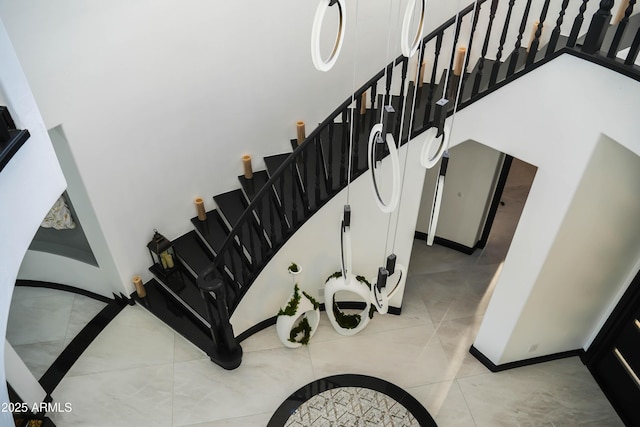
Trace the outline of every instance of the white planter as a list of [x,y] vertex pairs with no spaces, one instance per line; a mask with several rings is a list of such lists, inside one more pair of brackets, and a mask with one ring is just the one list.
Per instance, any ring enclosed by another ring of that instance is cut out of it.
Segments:
[[[320,312],[318,308],[314,308],[313,303],[300,291],[300,300],[295,314],[291,316],[285,315],[280,315],[277,317],[276,328],[277,334],[282,343],[287,347],[292,348],[296,348],[302,345],[301,343],[289,341],[291,330],[301,321],[303,317],[306,317],[311,327],[310,338],[314,335],[318,327],[320,319]],[[292,293],[290,298],[287,303],[293,298],[294,294]]]
[[[343,277],[331,278],[326,282],[324,291],[326,312],[332,325],[337,332],[342,335],[347,336],[355,335],[367,326],[369,321],[370,297],[371,291],[367,285],[356,280],[355,275],[349,275],[349,279],[347,283]],[[345,328],[338,324],[333,311],[333,305],[334,297],[337,292],[350,292],[359,296],[358,300],[363,302],[367,305],[360,313],[360,322],[356,327],[351,329]]]

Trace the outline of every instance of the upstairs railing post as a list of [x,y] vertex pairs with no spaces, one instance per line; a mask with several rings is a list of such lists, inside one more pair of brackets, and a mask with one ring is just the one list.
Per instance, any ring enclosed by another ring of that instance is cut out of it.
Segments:
[[623,17],[618,24],[618,27],[612,41],[608,52],[607,57],[612,58],[616,56],[619,44],[620,44],[631,14],[633,11],[636,0],[629,0],[629,3],[626,9]]
[[539,20],[539,24],[537,25],[534,37],[529,47],[529,50],[526,62],[527,67],[533,64],[536,55],[538,51],[538,48],[540,43],[540,39],[550,3],[550,0],[545,0]]
[[574,47],[576,43],[578,36],[584,20],[584,14],[586,10],[587,6],[588,0],[582,0],[582,3],[579,9],[579,12],[574,21],[567,44],[567,47]]
[[614,0],[602,0],[598,11],[594,15],[591,21],[582,49],[582,51],[589,54],[593,54],[597,52],[601,49],[604,38],[612,16],[611,14],[611,10],[614,4]]
[[512,75],[515,71],[518,62],[521,46],[523,35],[526,25],[531,6],[532,0],[527,0],[527,2],[523,15],[519,29],[514,51],[512,55],[508,66],[507,75],[508,76]]
[[510,0],[509,2],[507,14],[505,20],[505,22],[499,43],[499,46],[496,55],[496,60],[493,65],[490,77],[490,81],[489,85],[492,86],[496,83],[501,63],[502,54],[506,40],[507,35],[510,23],[512,12],[515,2],[515,0]]
[[546,56],[554,53],[559,39],[561,28],[569,1],[570,0],[563,0],[557,21],[556,20],[556,25],[552,32],[547,48],[545,55]]

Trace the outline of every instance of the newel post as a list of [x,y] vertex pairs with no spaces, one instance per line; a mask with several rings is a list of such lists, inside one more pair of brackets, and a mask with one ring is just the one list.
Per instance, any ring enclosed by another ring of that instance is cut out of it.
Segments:
[[584,44],[581,51],[591,54],[598,52],[601,47],[608,27],[612,18],[611,11],[614,4],[614,0],[602,0],[598,11],[594,14],[587,32]]

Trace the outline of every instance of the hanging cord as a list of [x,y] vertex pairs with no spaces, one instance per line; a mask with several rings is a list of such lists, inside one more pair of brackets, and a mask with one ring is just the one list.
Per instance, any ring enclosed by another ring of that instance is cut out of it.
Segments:
[[[389,232],[391,228],[392,212],[389,212],[388,216],[386,232],[385,241],[384,251],[382,259],[382,265],[386,265],[387,254],[389,243]],[[387,51],[387,56],[389,55],[391,35],[391,15],[392,9],[390,6],[389,17],[389,25]],[[401,28],[401,5],[399,0],[398,3],[398,16],[397,20],[396,29]],[[390,93],[387,105],[391,106],[392,102],[392,96]],[[401,128],[399,139],[401,140],[402,136],[402,124],[401,122],[400,130]],[[386,80],[386,76],[388,68],[385,68],[385,82]],[[401,141],[399,141],[395,143],[398,147]],[[382,117],[383,111],[381,111],[381,124],[382,122]],[[382,138],[386,140],[386,135],[383,135]],[[404,103],[403,108],[402,115],[404,115]],[[402,122],[403,118],[403,117],[399,118]],[[405,98],[405,104],[406,102],[406,96]],[[390,2],[391,7],[392,2]],[[388,64],[388,58],[387,61]]]
[[[454,122],[455,118],[458,108],[458,103],[459,99],[465,72],[467,64],[467,61],[470,56],[471,52],[470,51],[465,53],[463,61],[462,68],[461,76],[459,80],[455,98],[454,103],[454,107],[449,128],[448,136],[448,140],[450,143],[452,133],[454,126]],[[474,23],[477,9],[478,0],[475,0],[471,22]],[[474,33],[470,30],[469,40],[467,46],[471,45],[471,38]],[[445,88],[447,87],[445,84]],[[448,145],[447,148],[448,151]]]
[[[423,54],[425,47],[425,43],[421,42],[417,58],[415,70],[416,80],[416,84],[414,88],[408,131],[408,140],[410,139],[412,134],[415,115],[415,108],[417,100],[418,87],[419,72],[421,64],[420,58],[424,58]],[[400,219],[400,215],[402,206],[402,200],[406,173],[407,163],[409,155],[408,149],[407,147],[402,173],[401,189],[395,228],[394,232],[391,252],[395,254],[396,241]],[[401,123],[401,129],[403,129],[404,123],[404,106],[403,109],[403,115]],[[406,104],[406,98],[405,100],[405,106]]]
[[346,204],[349,205],[350,197],[350,187],[352,174],[353,160],[353,146],[354,142],[353,140],[355,132],[354,125],[355,127],[355,103],[356,81],[357,58],[358,48],[358,20],[359,4],[357,0],[355,2],[356,7],[355,16],[355,34],[354,61],[353,70],[352,93],[351,105],[352,105],[351,113],[350,117],[351,123],[350,129],[349,154],[347,181],[347,198]]

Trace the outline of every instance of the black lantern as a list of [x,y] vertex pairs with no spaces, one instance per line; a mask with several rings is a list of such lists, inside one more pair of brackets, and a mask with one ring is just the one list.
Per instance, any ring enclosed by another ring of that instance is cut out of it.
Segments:
[[158,265],[164,273],[172,272],[175,268],[175,254],[172,242],[167,239],[156,230],[154,228],[154,236],[147,246],[149,250],[153,263]]

